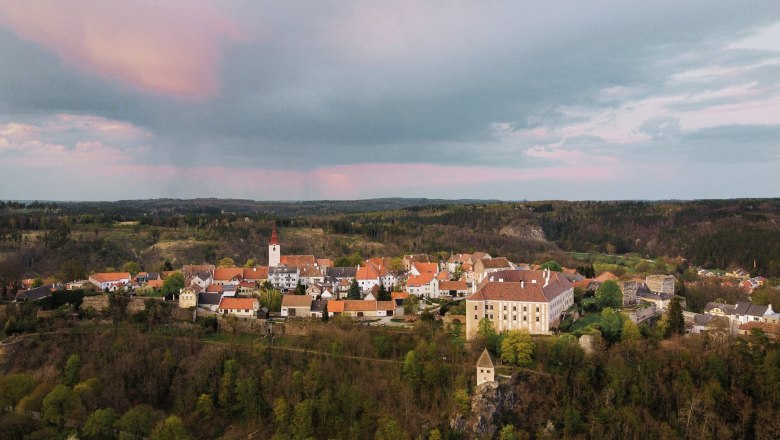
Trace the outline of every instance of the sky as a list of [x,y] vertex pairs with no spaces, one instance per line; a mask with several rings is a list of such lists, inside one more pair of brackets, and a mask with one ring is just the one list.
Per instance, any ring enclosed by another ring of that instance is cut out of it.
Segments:
[[551,2],[410,0],[311,1],[103,0],[0,0],[0,200],[108,200],[211,197],[262,200],[356,199],[386,197],[470,198],[515,200],[688,199],[780,196],[780,2],[573,0]]

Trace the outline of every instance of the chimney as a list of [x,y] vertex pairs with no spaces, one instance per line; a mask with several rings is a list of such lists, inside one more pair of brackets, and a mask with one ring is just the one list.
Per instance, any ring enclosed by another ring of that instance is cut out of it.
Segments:
[[503,278],[499,278],[499,282],[503,282],[504,281]]
[[494,281],[494,277],[491,276],[489,279],[489,281],[493,282]]
[[524,289],[524,281],[521,281],[521,289]]

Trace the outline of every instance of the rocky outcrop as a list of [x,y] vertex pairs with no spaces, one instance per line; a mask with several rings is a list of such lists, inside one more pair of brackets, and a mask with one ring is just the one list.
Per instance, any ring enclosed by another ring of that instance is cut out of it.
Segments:
[[513,396],[510,390],[514,379],[507,383],[487,382],[475,387],[471,402],[471,410],[469,415],[458,413],[449,421],[452,429],[463,432],[465,438],[492,438],[500,427],[503,418],[502,411],[513,406]]

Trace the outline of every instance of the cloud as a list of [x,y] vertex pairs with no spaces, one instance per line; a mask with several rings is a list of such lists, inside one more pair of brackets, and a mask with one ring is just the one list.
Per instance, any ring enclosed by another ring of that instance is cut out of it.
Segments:
[[190,1],[187,6],[149,0],[113,3],[97,0],[83,0],[63,2],[55,0],[44,0],[33,2],[0,2],[0,19],[20,36],[53,51],[70,66],[146,91],[184,97],[207,97],[219,91],[218,64],[221,52],[220,43],[222,39],[239,39],[243,32],[217,9],[201,1]]

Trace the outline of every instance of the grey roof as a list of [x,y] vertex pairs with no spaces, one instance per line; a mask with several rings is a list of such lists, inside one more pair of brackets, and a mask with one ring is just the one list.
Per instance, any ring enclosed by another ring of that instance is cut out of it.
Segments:
[[324,312],[325,308],[326,305],[328,301],[326,300],[314,300],[316,301],[312,301],[310,311],[313,312]]
[[27,300],[34,301],[42,299],[51,296],[52,293],[51,290],[53,286],[49,285],[47,286],[43,286],[36,288],[18,292],[15,297],[17,301],[23,301]]
[[198,304],[211,305],[219,305],[222,294],[214,292],[204,292],[198,294]]
[[269,275],[274,274],[290,274],[299,272],[297,267],[289,267],[281,265],[280,266],[270,267],[269,268]]
[[704,306],[704,312],[706,313],[710,311],[715,308],[719,308],[724,314],[729,315],[733,314],[734,310],[736,306],[728,304],[723,303],[709,302]]
[[642,284],[637,290],[637,296],[645,298],[652,299],[670,300],[675,295],[669,294],[652,292],[646,285],[647,284]]
[[709,314],[695,314],[694,317],[694,322],[696,325],[705,326],[714,318],[714,316]]
[[355,267],[327,267],[326,270],[326,275],[330,277],[341,278],[356,278],[357,268]]
[[744,301],[741,301],[736,303],[736,308],[734,312],[736,315],[755,316],[764,316],[767,310],[767,305],[759,305]]

